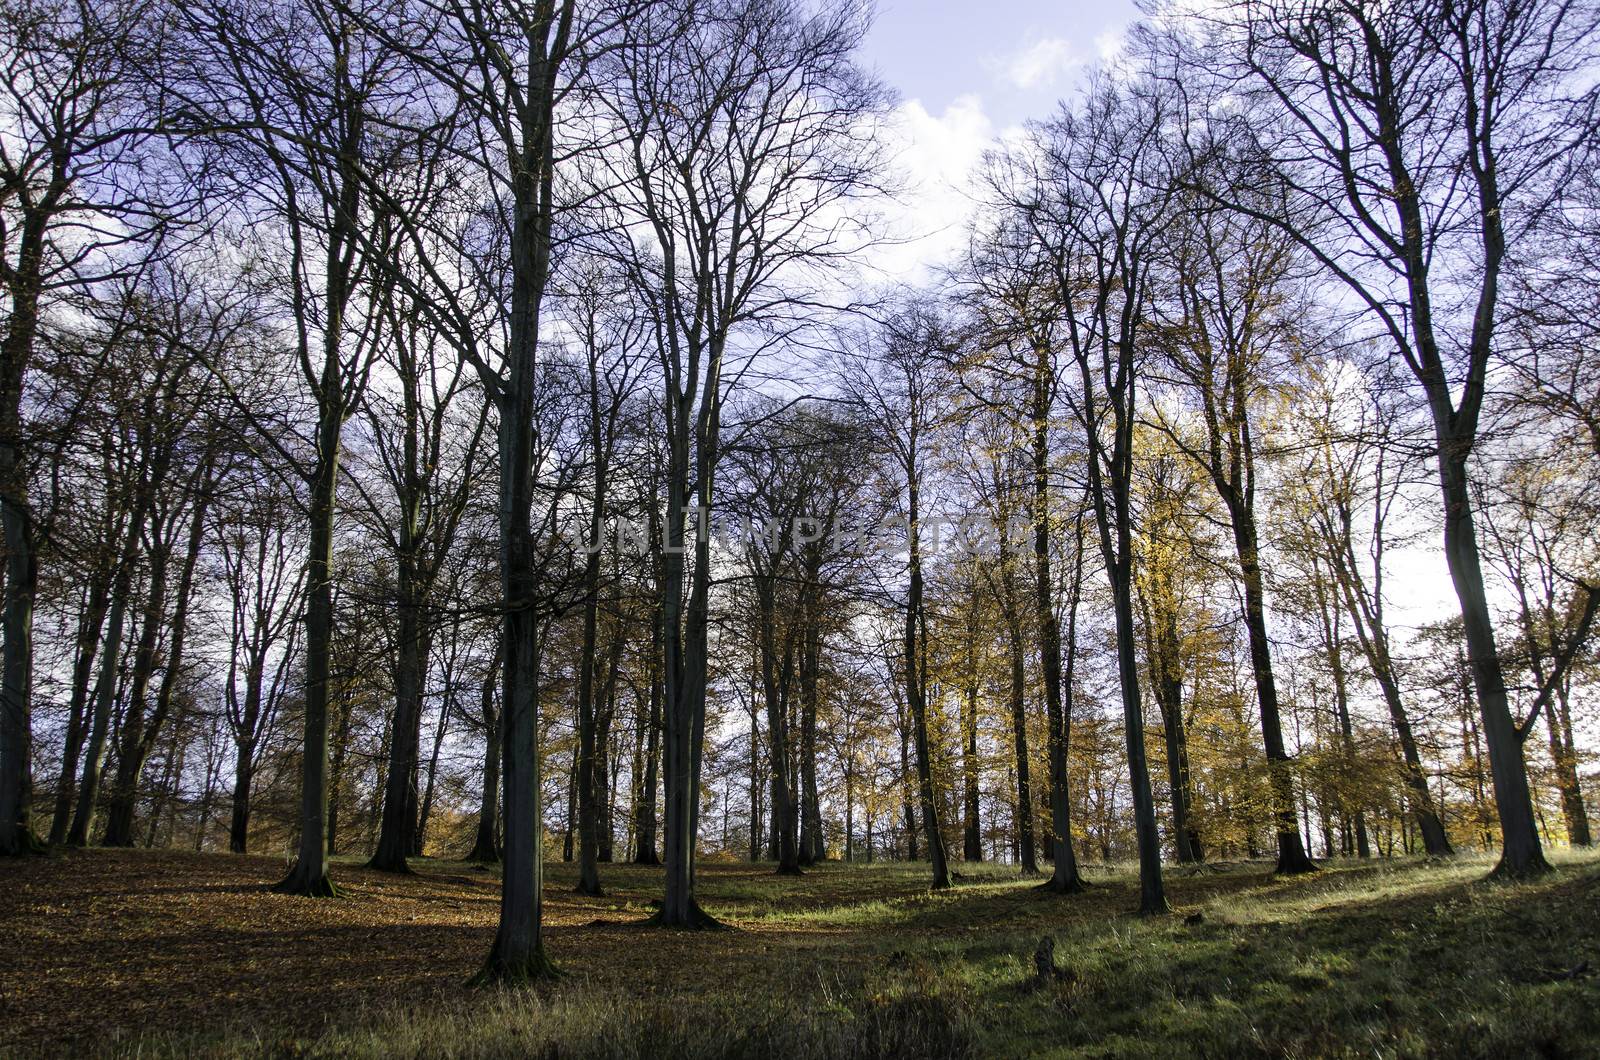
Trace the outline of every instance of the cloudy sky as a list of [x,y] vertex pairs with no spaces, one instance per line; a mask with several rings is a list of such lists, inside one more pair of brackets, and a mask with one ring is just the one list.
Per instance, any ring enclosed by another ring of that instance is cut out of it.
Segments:
[[1118,48],[1123,31],[1138,15],[1131,0],[1107,0],[1101,3],[998,0],[982,5],[956,0],[880,0],[877,19],[866,44],[864,59],[900,96],[897,117],[900,166],[908,183],[896,227],[900,239],[915,239],[884,254],[880,265],[895,278],[913,279],[957,247],[969,202],[965,182],[985,150],[998,138],[1015,133],[1026,120],[1048,116],[1089,65]]

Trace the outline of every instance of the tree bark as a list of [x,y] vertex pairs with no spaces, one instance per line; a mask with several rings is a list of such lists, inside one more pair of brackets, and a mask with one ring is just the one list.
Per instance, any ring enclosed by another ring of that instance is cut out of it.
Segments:
[[90,686],[95,673],[95,659],[110,602],[112,571],[106,570],[92,573],[80,615],[62,763],[55,798],[53,815],[48,842],[52,846],[64,843],[70,824],[78,770],[87,733]]
[[909,583],[905,616],[903,641],[907,699],[911,714],[916,762],[916,778],[922,830],[932,869],[932,887],[945,890],[951,886],[947,856],[940,826],[938,801],[934,787],[927,713],[924,653],[920,635],[923,616],[923,577],[921,556],[919,499],[920,489],[919,471],[916,462],[917,430],[913,424],[908,451],[908,525]]
[[[1036,343],[1030,424],[1032,489],[1031,506],[1034,570],[1034,615],[1040,638],[1041,668],[1045,694],[1049,743],[1052,826],[1052,875],[1044,888],[1057,893],[1076,893],[1083,889],[1072,841],[1069,766],[1070,721],[1064,709],[1061,657],[1061,629],[1055,606],[1050,550],[1049,425],[1053,376],[1049,367],[1049,350],[1043,343]],[[1081,530],[1073,574],[1073,587],[1069,603],[1074,623],[1081,585]]]
[[467,856],[467,861],[490,864],[499,863],[500,849],[498,829],[501,746],[500,720],[495,705],[495,693],[500,662],[497,649],[480,687],[480,711],[485,731],[485,745],[479,815],[474,844]]

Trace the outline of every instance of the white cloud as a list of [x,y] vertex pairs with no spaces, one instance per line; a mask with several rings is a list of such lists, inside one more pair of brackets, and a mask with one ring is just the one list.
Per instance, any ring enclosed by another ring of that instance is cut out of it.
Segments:
[[1126,27],[1121,27],[1103,32],[1095,38],[1095,47],[1101,62],[1111,63],[1121,57],[1127,45],[1127,36]]
[[1044,37],[993,64],[1003,81],[1010,86],[1022,90],[1047,89],[1053,87],[1061,76],[1080,61],[1075,55],[1071,44],[1067,39],[1056,37]]
[[904,186],[887,218],[891,242],[874,253],[872,264],[887,279],[926,280],[930,269],[949,261],[963,244],[966,226],[973,211],[972,179],[985,151],[996,142],[996,130],[978,95],[964,95],[954,100],[938,115],[931,114],[919,99],[907,100],[896,109],[891,133],[896,143],[895,162]]

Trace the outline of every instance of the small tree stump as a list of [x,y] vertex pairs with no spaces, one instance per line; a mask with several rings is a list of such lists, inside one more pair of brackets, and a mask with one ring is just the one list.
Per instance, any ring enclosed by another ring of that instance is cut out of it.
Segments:
[[1044,935],[1039,942],[1034,954],[1035,972],[1035,982],[1041,986],[1054,981],[1060,974],[1055,965],[1055,959],[1054,955],[1055,945],[1053,937]]

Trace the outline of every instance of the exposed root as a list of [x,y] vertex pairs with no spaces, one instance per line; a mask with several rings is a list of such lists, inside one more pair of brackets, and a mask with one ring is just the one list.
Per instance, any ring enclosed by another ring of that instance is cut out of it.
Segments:
[[1488,876],[1487,880],[1498,883],[1513,883],[1533,881],[1551,875],[1555,870],[1541,854],[1535,856],[1527,864],[1513,865],[1503,855],[1495,867]]
[[1059,880],[1052,875],[1032,889],[1047,893],[1061,895],[1070,895],[1082,893],[1088,889],[1089,885],[1079,877],[1072,877],[1065,880]]
[[498,942],[481,970],[468,981],[468,985],[474,987],[516,987],[555,982],[565,978],[566,974],[552,962],[541,945],[527,956],[511,960],[500,957]]
[[303,875],[297,865],[286,878],[270,888],[273,893],[294,896],[316,898],[332,898],[341,897],[340,891],[325,874],[310,879]]
[[731,926],[717,919],[702,909],[694,899],[690,897],[687,920],[667,920],[665,908],[660,909],[650,918],[644,922],[645,926],[684,930],[707,931],[723,931],[734,930]]

